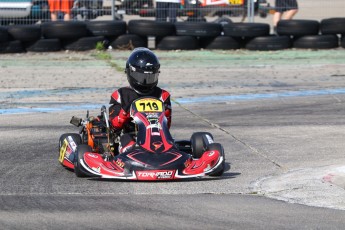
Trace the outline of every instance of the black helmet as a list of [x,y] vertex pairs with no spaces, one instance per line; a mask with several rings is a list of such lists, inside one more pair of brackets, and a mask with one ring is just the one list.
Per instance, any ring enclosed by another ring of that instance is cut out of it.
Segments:
[[137,93],[142,94],[147,94],[151,92],[154,87],[158,84],[158,80],[160,65],[159,61],[155,54],[150,50],[146,48],[141,47],[133,50],[126,63],[126,68],[125,72],[127,73],[127,78],[130,85]]

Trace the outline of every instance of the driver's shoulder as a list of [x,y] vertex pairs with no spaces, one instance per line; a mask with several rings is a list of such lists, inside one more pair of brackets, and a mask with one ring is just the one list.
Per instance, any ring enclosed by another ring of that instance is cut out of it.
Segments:
[[159,87],[155,87],[158,89],[156,90],[160,92],[157,94],[160,96],[158,96],[162,101],[166,101],[170,96],[170,93],[166,90]]

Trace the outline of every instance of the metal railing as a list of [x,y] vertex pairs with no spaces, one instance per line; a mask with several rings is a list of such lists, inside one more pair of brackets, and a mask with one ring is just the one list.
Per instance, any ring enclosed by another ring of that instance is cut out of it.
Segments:
[[[4,25],[11,24],[22,24],[37,23],[54,20],[55,17],[51,14],[52,6],[52,2],[58,2],[63,6],[69,5],[71,7],[56,10],[56,16],[58,20],[65,20],[66,11],[68,15],[67,19],[74,20],[128,20],[141,18],[155,20],[157,5],[156,0],[56,0],[0,0],[0,23]],[[177,12],[178,21],[209,21],[217,18],[224,17],[230,18],[235,21],[260,22],[271,22],[272,18],[267,16],[274,13],[275,9],[275,0],[181,0]],[[324,18],[337,17],[345,17],[345,0],[304,0],[298,2],[299,6],[299,10],[295,18],[314,19],[320,20]],[[69,2],[69,4],[64,3]]]

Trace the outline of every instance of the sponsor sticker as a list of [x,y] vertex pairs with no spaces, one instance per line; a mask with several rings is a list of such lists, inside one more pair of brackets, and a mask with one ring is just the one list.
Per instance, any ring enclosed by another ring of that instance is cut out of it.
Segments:
[[68,141],[70,146],[74,152],[76,151],[77,147],[77,146],[72,137],[70,136],[68,136]]
[[98,159],[98,155],[96,155],[92,153],[88,153],[88,157],[89,156],[96,159],[97,157]]
[[210,151],[208,154],[209,157],[212,157],[215,153],[215,151]]
[[157,142],[153,142],[152,145],[154,146],[155,150],[157,150],[162,147],[163,143],[159,141],[155,141]]
[[137,176],[139,179],[148,180],[168,179],[172,179],[174,174],[174,170],[161,170],[157,171],[138,171],[136,172]]
[[122,168],[124,168],[125,164],[122,160],[118,158],[115,163],[116,163],[116,165]]
[[206,135],[206,139],[207,138],[209,144],[214,143],[214,142],[211,136],[210,135]]

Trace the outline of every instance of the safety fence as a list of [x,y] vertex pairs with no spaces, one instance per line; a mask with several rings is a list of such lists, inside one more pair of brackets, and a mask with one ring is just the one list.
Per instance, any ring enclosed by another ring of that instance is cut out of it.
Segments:
[[[13,24],[30,24],[58,20],[123,20],[128,21],[134,18],[146,18],[152,20],[158,19],[163,20],[170,20],[176,13],[177,21],[214,21],[220,18],[224,18],[239,22],[264,22],[271,23],[272,19],[271,15],[275,12],[280,9],[276,4],[276,0],[171,0],[175,4],[166,4],[160,0],[0,0],[0,22],[2,25]],[[343,17],[345,14],[345,0],[297,0],[299,11],[294,17],[298,19],[309,19],[320,20],[326,18]],[[288,3],[295,0],[279,0]],[[289,7],[283,6],[284,10],[289,9]]]

